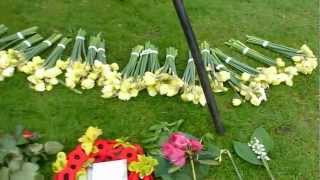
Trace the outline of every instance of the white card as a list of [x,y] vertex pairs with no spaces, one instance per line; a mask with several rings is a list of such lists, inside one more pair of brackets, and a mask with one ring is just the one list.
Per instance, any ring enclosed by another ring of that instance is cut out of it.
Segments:
[[128,179],[127,170],[127,160],[118,160],[116,161],[111,161],[98,163],[94,163],[91,170],[88,170],[88,180],[126,180]]

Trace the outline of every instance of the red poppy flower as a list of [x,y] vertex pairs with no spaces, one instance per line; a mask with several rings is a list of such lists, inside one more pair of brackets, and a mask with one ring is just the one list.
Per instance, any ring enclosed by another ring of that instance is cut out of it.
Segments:
[[123,159],[127,159],[128,163],[132,162],[133,161],[137,161],[137,153],[135,149],[131,148],[127,147],[129,148],[126,148],[121,152],[120,157]]
[[25,139],[29,139],[33,137],[34,135],[34,133],[33,132],[28,130],[24,130],[22,134]]
[[140,179],[138,173],[130,172],[128,179],[129,180],[139,180]]

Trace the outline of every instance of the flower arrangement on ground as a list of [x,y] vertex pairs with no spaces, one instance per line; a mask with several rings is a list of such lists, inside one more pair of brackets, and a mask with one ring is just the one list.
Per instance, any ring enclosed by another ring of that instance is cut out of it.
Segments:
[[[128,180],[137,180],[141,179],[146,180],[154,180],[153,176],[154,170],[158,163],[156,159],[149,157],[145,155],[141,146],[137,144],[132,144],[126,141],[126,139],[118,139],[112,140],[98,139],[103,134],[102,130],[95,127],[89,127],[86,131],[84,135],[79,138],[79,145],[73,150],[67,154],[63,152],[58,153],[56,161],[53,164],[53,170],[55,174],[54,180],[64,180],[66,177],[70,180],[76,180],[87,179],[88,177],[87,169],[94,163],[127,159],[128,173]],[[105,172],[107,177],[108,172]]]
[[231,161],[234,169],[239,180],[243,179],[237,167],[230,152],[225,149],[220,149],[212,143],[213,139],[213,135],[209,133],[205,134],[199,139],[191,135],[178,131],[184,120],[180,120],[178,121],[169,123],[167,122],[162,122],[150,127],[148,135],[144,141],[144,145],[147,152],[158,159],[159,165],[156,167],[155,172],[156,177],[163,179],[178,179],[189,180],[204,179],[208,174],[210,166],[217,166],[221,164],[223,155],[227,154]]

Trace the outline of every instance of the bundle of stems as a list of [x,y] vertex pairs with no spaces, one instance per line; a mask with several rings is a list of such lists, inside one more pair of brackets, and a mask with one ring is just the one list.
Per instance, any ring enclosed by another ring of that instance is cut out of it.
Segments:
[[75,43],[70,58],[69,58],[72,63],[78,61],[82,62],[83,58],[84,60],[86,56],[85,41],[86,31],[82,29],[79,29],[77,35],[75,39]]
[[43,37],[41,35],[37,34],[36,34],[32,36],[18,44],[11,49],[13,49],[20,52],[24,52],[28,50],[30,48],[35,44],[41,41],[42,39],[43,41]]
[[90,66],[94,64],[94,62],[96,59],[98,52],[98,46],[101,40],[100,35],[99,33],[97,36],[91,36],[89,42],[88,50],[87,53],[88,51],[86,58],[86,63],[90,65]]
[[139,78],[142,78],[145,72],[149,72],[154,73],[160,68],[160,65],[158,59],[158,51],[156,47],[148,41],[145,44],[144,50],[141,52],[139,61],[135,70],[134,75]]
[[45,40],[33,47],[27,49],[25,53],[24,52],[25,60],[29,60],[33,58],[35,56],[39,54],[44,51],[50,47],[62,37],[62,34],[59,34],[55,33]]
[[227,67],[226,67],[216,54],[212,51],[212,52],[211,56],[214,64],[215,69],[218,71],[226,71],[230,73],[230,78],[227,82],[232,85],[232,89],[236,88],[234,87],[236,86],[240,86],[241,81],[239,77],[239,74],[238,74]]
[[97,55],[97,59],[103,63],[103,64],[107,64],[106,56],[105,41],[106,40],[99,40],[101,41],[97,43],[98,50]]
[[34,26],[35,27],[28,28],[20,31],[14,34],[9,35],[4,37],[0,39],[0,50],[6,49],[7,48],[17,43],[22,40],[31,35],[36,34],[38,27]]
[[71,41],[71,39],[69,38],[62,38],[55,48],[46,59],[44,62],[43,67],[48,68],[54,67],[56,64],[57,60],[61,59],[62,56],[67,46]]
[[243,73],[245,72],[251,74],[255,75],[259,74],[259,71],[252,67],[246,64],[242,63],[234,58],[227,55],[224,52],[217,48],[212,49],[212,51],[227,64],[238,70]]
[[160,73],[167,73],[174,76],[177,76],[177,74],[175,62],[176,57],[178,54],[178,50],[173,47],[170,47],[166,49],[166,59],[164,64],[160,69]]
[[257,60],[262,63],[271,66],[275,66],[277,65],[275,61],[272,59],[268,57],[267,57],[259,52],[255,50],[250,48],[240,41],[238,40],[231,39],[227,42],[225,42],[225,44],[235,49],[239,52],[246,56],[253,58],[255,60]]
[[202,58],[203,60],[207,71],[211,72],[214,71],[214,66],[211,55],[210,48],[210,44],[208,42],[204,41],[200,46]]
[[187,66],[183,75],[182,81],[184,82],[183,89],[182,88],[183,93],[181,95],[181,99],[184,101],[192,102],[195,104],[200,104],[203,106],[207,105],[206,104],[206,100],[203,91],[203,89],[198,85],[197,80],[195,64],[193,59],[191,55],[191,53],[189,53],[189,58]]
[[134,76],[135,72],[138,62],[140,55],[144,47],[141,45],[137,45],[137,46],[133,48],[131,53],[130,58],[128,63],[124,68],[121,73],[123,78],[125,79]]
[[196,71],[194,61],[192,57],[191,53],[189,53],[189,58],[188,63],[184,72],[182,79],[184,81],[185,85],[195,85],[196,83]]
[[215,53],[212,49],[211,52],[211,58],[214,65],[214,69],[217,71],[226,71],[230,73],[231,74],[236,77],[239,76],[238,74],[229,68],[225,66],[223,62],[220,59]]
[[285,45],[272,42],[269,41],[255,36],[251,36],[247,35],[247,42],[258,45],[265,48],[269,49],[273,51],[281,54],[289,58],[299,55],[299,56],[303,56],[303,54],[300,49],[297,49],[285,46]]

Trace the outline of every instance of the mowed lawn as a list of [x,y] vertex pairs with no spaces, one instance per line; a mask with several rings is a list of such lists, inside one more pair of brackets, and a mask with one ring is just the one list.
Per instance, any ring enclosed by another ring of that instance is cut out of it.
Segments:
[[[45,140],[58,140],[64,143],[67,151],[77,144],[77,139],[88,126],[97,126],[103,129],[105,138],[129,137],[134,142],[141,142],[146,129],[153,124],[162,121],[175,121],[181,119],[186,120],[181,130],[199,136],[208,132],[213,132],[218,146],[232,150],[232,140],[246,142],[254,129],[260,126],[264,126],[274,139],[275,147],[270,156],[272,160],[270,165],[276,179],[318,179],[317,138],[317,130],[319,122],[317,118],[318,86],[318,72],[314,72],[311,76],[298,75],[295,79],[293,87],[281,86],[271,87],[268,91],[268,101],[259,107],[254,107],[248,103],[236,108],[231,106],[232,91],[216,95],[217,100],[227,133],[223,136],[216,135],[206,108],[183,102],[179,97],[149,97],[145,92],[128,102],[124,102],[117,99],[101,99],[100,89],[88,90],[82,95],[78,95],[60,85],[51,92],[42,94],[32,91],[28,86],[25,75],[18,73],[12,78],[0,83],[0,129],[11,130],[18,124],[23,124],[27,127],[41,132]],[[0,23],[7,24],[11,33],[33,25],[39,26],[41,34],[46,35],[55,32],[60,32],[70,36],[80,27],[87,30],[89,34],[103,32],[107,42],[108,62],[117,62],[122,67],[126,64],[132,47],[150,40],[160,48],[160,62],[164,63],[165,47],[174,46],[180,50],[176,65],[181,75],[187,62],[187,46],[171,2],[167,0],[49,0],[0,0]],[[213,46],[218,47],[248,63],[255,65],[251,59],[246,59],[222,44],[230,38],[245,40],[245,34],[254,35],[295,47],[299,47],[306,42],[315,52],[319,50],[317,46],[318,39],[317,32],[318,1],[314,0],[215,0],[185,0],[186,5],[199,41],[207,40]],[[264,168],[251,165],[236,157],[236,161],[245,179],[269,179]],[[230,161],[226,161],[220,166],[212,169],[210,179],[236,179]],[[50,177],[50,163],[43,164],[45,173]],[[268,56],[277,57],[276,54],[263,50]],[[70,49],[65,55],[66,58],[70,53]]]

